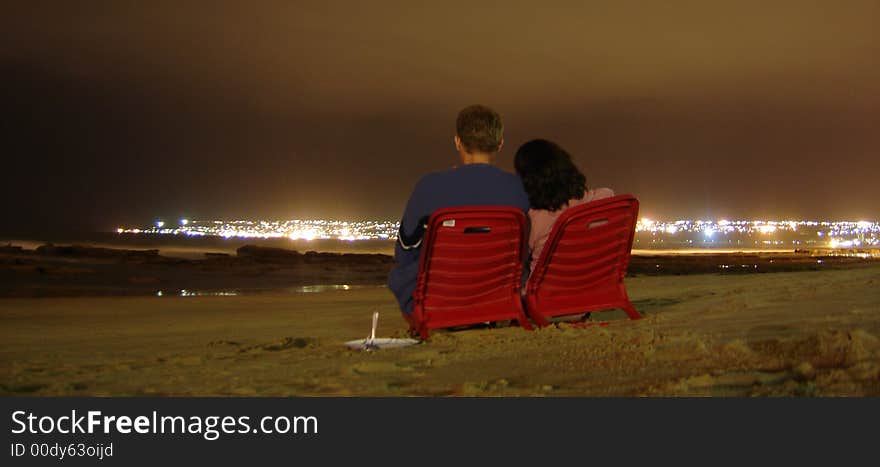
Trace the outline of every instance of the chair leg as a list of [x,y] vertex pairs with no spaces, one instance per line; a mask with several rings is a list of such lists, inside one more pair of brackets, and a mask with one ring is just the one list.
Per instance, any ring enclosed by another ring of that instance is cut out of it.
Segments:
[[529,320],[524,310],[525,306],[523,305],[522,301],[518,301],[515,306],[516,312],[516,319],[522,329],[530,331],[534,329]]
[[419,334],[419,325],[415,318],[413,317],[411,313],[402,313],[403,317],[408,324],[408,328],[407,332],[409,336],[413,337],[417,337]]
[[621,307],[622,310],[625,311],[629,318],[632,320],[642,319],[642,315],[635,309],[631,302],[627,299],[625,303]]
[[550,325],[550,323],[544,316],[537,313],[534,313],[530,315],[530,316],[532,320],[533,321],[540,327],[546,327]]
[[[532,303],[527,296],[522,305],[522,314],[528,321],[529,319],[533,322],[539,327],[545,327],[550,325],[549,321],[542,315],[538,312],[534,311],[536,307],[533,301]],[[531,329],[530,327],[524,329]]]
[[621,295],[622,303],[620,307],[628,316],[632,320],[642,319],[642,315],[638,312],[632,304],[630,300],[626,291],[625,286],[622,279],[619,283],[619,290]]

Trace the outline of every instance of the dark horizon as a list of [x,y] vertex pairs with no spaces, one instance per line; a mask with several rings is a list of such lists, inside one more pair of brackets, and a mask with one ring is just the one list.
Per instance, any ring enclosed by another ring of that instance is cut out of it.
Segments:
[[120,225],[144,225],[155,219],[305,218],[386,219],[398,217],[418,177],[457,163],[452,141],[455,114],[462,107],[479,101],[501,112],[507,131],[498,164],[509,171],[515,147],[538,136],[558,142],[574,156],[591,186],[605,186],[640,197],[643,216],[654,218],[880,220],[880,47],[878,2],[736,2],[726,6],[695,3],[564,2],[532,9],[519,6],[455,5],[416,7],[400,1],[367,6],[268,1],[245,5],[234,2],[191,3],[15,5],[4,16],[6,39],[0,47],[3,105],[5,210],[0,231],[108,230]]

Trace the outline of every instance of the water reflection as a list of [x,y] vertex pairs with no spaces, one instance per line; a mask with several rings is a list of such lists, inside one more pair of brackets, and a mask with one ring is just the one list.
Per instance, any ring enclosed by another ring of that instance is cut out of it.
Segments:
[[326,284],[322,285],[312,285],[300,286],[284,289],[291,293],[316,293],[341,290],[344,291],[374,287],[382,287],[378,286],[339,284]]
[[380,285],[361,285],[339,284],[320,284],[316,285],[308,285],[277,289],[244,291],[238,290],[212,291],[182,289],[178,291],[167,291],[159,290],[154,295],[158,297],[169,297],[173,296],[186,297],[198,297],[237,296],[247,294],[252,294],[279,291],[296,294],[301,293],[318,293],[334,291],[346,291],[367,288],[384,287]]
[[171,296],[189,297],[212,296],[236,296],[240,293],[236,291],[197,291],[182,289],[178,292],[171,291],[167,292],[160,290],[156,292],[156,297]]

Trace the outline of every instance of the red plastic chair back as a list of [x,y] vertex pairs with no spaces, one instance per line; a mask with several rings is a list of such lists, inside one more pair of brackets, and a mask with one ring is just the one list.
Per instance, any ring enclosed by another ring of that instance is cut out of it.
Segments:
[[410,329],[427,339],[430,329],[476,324],[485,322],[516,319],[524,328],[531,329],[523,311],[520,292],[526,241],[526,217],[521,210],[513,207],[478,206],[447,208],[436,211],[430,218],[422,245],[417,286],[414,293],[414,307]]
[[620,195],[595,201],[568,209],[557,219],[539,258],[533,258],[537,263],[526,287],[526,306],[529,316],[540,325],[548,325],[547,318],[614,308],[622,308],[632,320],[641,317],[629,300],[624,285],[624,280],[630,257],[639,206],[638,200],[631,195]]

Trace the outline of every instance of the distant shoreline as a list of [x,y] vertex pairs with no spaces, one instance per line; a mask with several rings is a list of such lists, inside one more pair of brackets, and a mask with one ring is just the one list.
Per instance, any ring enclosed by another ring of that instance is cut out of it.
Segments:
[[[95,232],[93,233],[72,233],[53,235],[0,235],[0,245],[11,244],[21,246],[27,249],[34,249],[46,243],[62,245],[78,245],[108,248],[137,249],[158,249],[161,256],[195,259],[205,258],[205,253],[217,253],[234,254],[236,249],[245,245],[254,245],[295,250],[303,252],[312,251],[335,253],[378,254],[394,255],[394,240],[340,240],[334,239],[292,240],[288,238],[227,238],[216,236],[184,236],[140,234],[120,234],[113,232]],[[644,248],[634,244],[633,255],[666,255],[716,254],[739,253],[747,254],[756,253],[792,253],[799,247],[793,246],[787,248],[773,247],[733,247],[729,245],[706,246],[696,247],[690,244],[679,247],[659,246],[655,248]],[[806,247],[814,249],[824,248]]]
[[34,249],[46,243],[61,245],[80,245],[106,248],[129,249],[158,249],[162,256],[196,259],[204,258],[204,253],[218,253],[235,254],[236,249],[246,245],[253,245],[302,251],[314,251],[335,253],[384,254],[393,255],[394,242],[389,240],[374,240],[352,241],[318,239],[314,240],[293,240],[286,238],[227,238],[216,236],[192,236],[146,235],[120,234],[109,232],[88,233],[32,236],[0,236],[0,245],[11,244],[21,246],[27,249]]

